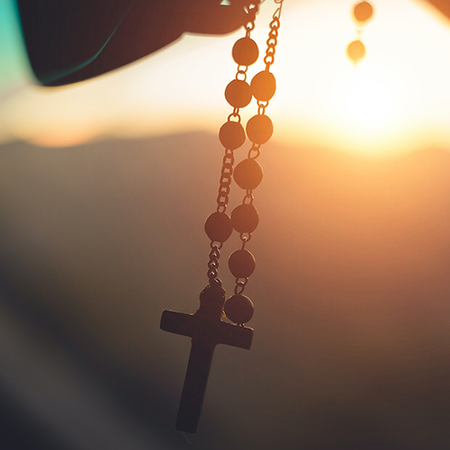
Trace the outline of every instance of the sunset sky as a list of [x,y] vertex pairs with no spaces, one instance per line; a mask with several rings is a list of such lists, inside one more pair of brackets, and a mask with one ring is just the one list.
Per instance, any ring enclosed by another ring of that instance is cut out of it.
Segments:
[[[198,307],[198,294],[208,281],[206,272],[210,243],[204,233],[205,219],[216,209],[217,185],[223,152],[216,133],[232,110],[224,98],[224,88],[237,72],[230,50],[243,31],[224,37],[186,36],[167,48],[112,73],[71,86],[47,89],[35,83],[25,54],[13,0],[0,0],[0,362],[0,448],[7,431],[26,444],[7,448],[59,450],[65,449],[258,450],[448,450],[450,413],[450,201],[450,22],[421,0],[372,0],[376,12],[361,34],[368,55],[356,68],[346,57],[346,47],[358,34],[350,12],[356,0],[285,0],[274,71],[279,87],[267,110],[276,132],[260,154],[265,179],[254,195],[261,221],[248,246],[258,264],[245,291],[255,304],[255,336],[251,352],[220,345],[216,351],[199,431],[195,437],[176,432],[174,424],[189,352],[190,339],[160,331],[161,312],[166,309],[193,313]],[[227,269],[227,257],[242,244],[236,232],[221,250],[220,276],[229,295],[236,282]],[[253,36],[263,52],[274,1],[264,1]],[[227,212],[240,203],[244,192],[233,183]],[[254,101],[241,112],[244,122],[257,112]],[[236,163],[247,156],[244,146],[236,152]],[[262,69],[260,61],[249,69],[250,76]]]
[[[356,27],[351,18],[352,0],[290,0],[285,5],[274,72],[278,81],[278,91],[269,108],[276,128],[274,139],[291,144],[309,144],[380,156],[424,148],[450,146],[450,88],[450,23],[421,0],[376,0],[374,18],[364,27],[362,38],[367,50],[367,57],[355,68],[346,57],[345,48],[356,36]],[[158,135],[189,130],[217,131],[231,109],[222,96],[225,86],[234,77],[235,67],[230,55],[232,45],[241,32],[225,37],[185,36],[170,47],[131,65],[96,79],[63,88],[43,88],[35,85],[25,56],[12,0],[1,0],[0,5],[0,37],[2,48],[0,55],[0,142],[23,140],[45,146],[68,146],[107,136],[129,137]],[[268,2],[262,5],[254,38],[263,47],[274,5]],[[254,114],[256,108],[253,103],[243,114],[246,119]],[[260,71],[261,64],[255,63],[249,73]]]

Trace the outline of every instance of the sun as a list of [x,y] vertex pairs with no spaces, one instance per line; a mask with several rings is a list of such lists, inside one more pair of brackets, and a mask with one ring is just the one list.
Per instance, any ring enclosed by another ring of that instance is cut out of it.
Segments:
[[[298,4],[285,21],[285,40],[280,39],[279,66],[279,102],[276,106],[286,139],[353,152],[384,157],[435,145],[448,146],[448,135],[442,126],[444,117],[450,117],[450,92],[447,87],[450,76],[450,58],[443,56],[450,45],[450,29],[446,23],[430,13],[421,3],[409,0],[388,1],[377,0],[373,19],[364,29],[360,37],[366,48],[366,56],[355,66],[346,56],[347,45],[359,36],[351,19],[351,10],[356,1],[338,2],[324,0],[319,4],[312,3]],[[295,27],[295,21],[304,23],[304,27]]]
[[[368,155],[387,157],[405,152],[433,147],[450,148],[450,56],[450,24],[432,13],[423,0],[373,0],[375,14],[359,36],[351,16],[352,8],[358,0],[291,0],[284,5],[273,71],[277,81],[277,90],[268,110],[275,129],[272,140],[298,147],[322,147]],[[39,89],[24,80],[24,88],[0,102],[0,141],[17,137],[47,145],[72,145],[82,139],[93,139],[99,136],[141,136],[197,130],[216,133],[229,113],[228,106],[223,94],[225,87],[235,75],[235,67],[231,57],[231,48],[242,35],[242,30],[225,37],[190,35],[146,59],[89,82],[56,90]],[[273,11],[268,2],[263,2],[253,37],[260,47],[260,57],[264,55],[268,27]],[[346,56],[347,45],[360,37],[366,49],[366,57],[355,66]],[[241,115],[246,122],[257,109],[254,101]],[[262,68],[261,60],[249,68],[249,79]]]
[[382,135],[387,133],[399,124],[407,112],[409,103],[408,98],[408,91],[402,83],[402,79],[393,72],[374,62],[368,61],[356,67],[345,66],[335,74],[334,82],[329,86],[328,99],[329,108],[333,109],[335,122],[342,130],[350,134],[356,134],[369,137],[374,134]]
[[390,112],[392,107],[392,97],[387,88],[381,83],[368,79],[359,82],[351,89],[347,96],[346,106],[349,114],[349,118],[355,123],[363,126],[374,127],[389,121]]

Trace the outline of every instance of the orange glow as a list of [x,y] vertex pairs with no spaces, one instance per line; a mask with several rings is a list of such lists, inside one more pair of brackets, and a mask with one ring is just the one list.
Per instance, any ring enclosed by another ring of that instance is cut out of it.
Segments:
[[98,134],[97,130],[88,130],[86,129],[78,133],[74,133],[73,130],[68,129],[66,130],[56,130],[51,133],[41,134],[29,137],[27,141],[38,146],[45,147],[69,147],[79,145],[93,140]]
[[[364,28],[361,38],[367,50],[365,59],[354,68],[346,56],[346,46],[358,36],[351,15],[353,0],[327,0],[299,1],[285,3],[273,73],[277,78],[277,92],[268,110],[275,126],[274,139],[290,144],[319,146],[382,157],[433,146],[450,147],[448,119],[450,115],[450,90],[447,86],[450,79],[450,26],[421,1],[403,0],[376,0],[374,17]],[[85,83],[60,89],[42,89],[28,85],[15,95],[5,99],[0,107],[0,142],[15,137],[44,143],[76,143],[86,138],[106,135],[131,137],[197,130],[216,133],[231,110],[223,95],[225,87],[235,74],[235,65],[231,58],[231,47],[242,32],[226,37],[186,36],[175,44],[142,61]],[[253,36],[263,52],[273,5],[264,2]],[[255,102],[241,112],[244,122],[257,112]],[[263,67],[259,61],[248,70],[250,78]],[[69,135],[60,131],[71,129]]]
[[[309,143],[383,157],[430,145],[432,135],[432,145],[448,146],[450,142],[445,127],[436,126],[438,117],[450,117],[450,93],[447,85],[450,78],[450,58],[445,57],[450,44],[450,29],[446,23],[439,21],[418,3],[405,0],[396,2],[377,1],[374,18],[363,30],[362,38],[367,50],[366,58],[355,68],[344,55],[346,45],[356,37],[350,13],[353,2],[321,2],[328,19],[323,26],[319,26],[316,4],[297,5],[298,16],[302,15],[305,23],[311,23],[306,29],[297,29],[289,22],[283,31],[288,35],[284,42],[280,39],[281,47],[277,70],[280,81],[276,103],[278,123],[289,122],[277,136],[283,140],[301,140],[303,135]],[[294,125],[296,115],[301,116],[304,127]],[[302,85],[309,86],[309,90],[292,87]],[[293,14],[284,21],[292,21]]]

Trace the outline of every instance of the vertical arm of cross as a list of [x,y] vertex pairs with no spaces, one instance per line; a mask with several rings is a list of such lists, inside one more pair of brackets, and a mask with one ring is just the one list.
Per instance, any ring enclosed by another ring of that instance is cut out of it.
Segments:
[[220,315],[211,314],[209,310],[201,308],[194,314],[187,314],[171,311],[164,311],[161,320],[161,329],[170,332],[191,337],[192,345],[177,418],[176,428],[181,431],[195,432],[198,424],[215,347],[218,343],[242,348],[250,349],[253,335],[253,329],[220,321]]

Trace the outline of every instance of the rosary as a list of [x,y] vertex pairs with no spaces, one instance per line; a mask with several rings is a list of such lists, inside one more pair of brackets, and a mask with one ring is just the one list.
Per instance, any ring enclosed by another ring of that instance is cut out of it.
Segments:
[[[160,329],[192,338],[192,345],[176,423],[176,430],[196,433],[214,351],[216,344],[225,344],[250,350],[254,329],[244,326],[253,317],[254,307],[250,298],[243,294],[249,279],[255,269],[255,258],[246,247],[259,223],[258,213],[254,205],[253,191],[262,182],[263,170],[257,160],[260,155],[262,145],[269,141],[273,133],[273,124],[265,112],[276,90],[276,80],[270,69],[274,63],[283,0],[274,0],[277,8],[272,17],[264,59],[265,69],[256,74],[249,84],[247,80],[247,68],[258,60],[259,50],[256,42],[250,38],[262,0],[254,0],[246,8],[248,21],[244,26],[245,36],[235,43],[232,50],[232,56],[237,65],[236,77],[225,88],[225,98],[234,109],[219,132],[219,139],[225,150],[222,165],[217,200],[217,209],[206,220],[205,231],[210,241],[210,249],[207,275],[209,283],[200,294],[200,307],[193,315],[166,310],[162,314]],[[241,248],[233,252],[228,259],[229,270],[236,279],[234,294],[226,300],[226,293],[219,278],[219,261],[223,244],[232,234],[234,229],[239,235],[242,243]],[[232,179],[245,193],[242,202],[228,215],[227,210]],[[356,4],[353,12],[357,23],[363,23],[372,16],[372,6],[366,2]],[[355,63],[365,55],[365,48],[359,38],[348,46],[347,55]],[[257,103],[257,114],[248,120],[245,129],[241,123],[240,109],[248,106],[254,96]],[[234,151],[245,143],[246,137],[252,142],[247,157],[235,167]],[[223,321],[224,316],[231,322]]]

